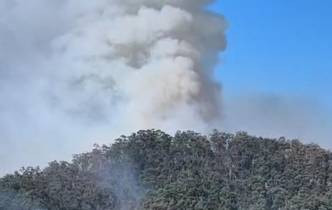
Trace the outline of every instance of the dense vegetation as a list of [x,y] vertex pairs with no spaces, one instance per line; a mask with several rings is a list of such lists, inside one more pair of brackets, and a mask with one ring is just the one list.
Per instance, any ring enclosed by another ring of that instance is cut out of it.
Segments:
[[210,136],[205,136],[192,132],[179,132],[173,137],[161,131],[155,130],[139,131],[127,137],[123,136],[110,146],[95,146],[93,152],[75,155],[72,162],[51,162],[48,167],[42,170],[38,168],[24,168],[14,174],[3,177],[0,181],[0,210],[27,210],[32,209],[61,210],[177,210],[309,210],[332,210],[332,153],[321,148],[316,145],[303,145],[298,140],[289,141],[282,138],[277,140],[259,138],[240,133],[233,135],[215,131]]

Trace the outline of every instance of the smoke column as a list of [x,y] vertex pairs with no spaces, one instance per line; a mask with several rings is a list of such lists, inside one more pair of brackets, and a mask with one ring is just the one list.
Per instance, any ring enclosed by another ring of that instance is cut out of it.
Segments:
[[95,142],[108,143],[113,137],[140,129],[155,128],[170,132],[180,129],[209,130],[220,118],[220,86],[212,80],[213,67],[218,59],[218,53],[224,49],[226,44],[225,37],[226,22],[222,16],[210,13],[205,7],[212,1],[206,0],[63,0],[56,1],[34,0],[1,0],[0,5],[0,164],[0,173],[9,172],[23,165],[43,164],[53,159],[63,159],[88,148]]

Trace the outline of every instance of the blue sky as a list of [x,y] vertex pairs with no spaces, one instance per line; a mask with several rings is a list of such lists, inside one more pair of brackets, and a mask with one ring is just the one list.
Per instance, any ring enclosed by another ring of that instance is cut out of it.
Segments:
[[247,1],[239,0],[221,0],[212,5],[212,9],[225,15],[229,23],[229,27],[227,35],[228,41],[228,48],[221,56],[222,61],[217,70],[217,79],[222,81],[224,88],[225,96],[245,91],[270,93],[289,96],[298,95],[310,98],[328,107],[332,106],[332,23],[332,0],[280,0],[276,1],[256,0]]

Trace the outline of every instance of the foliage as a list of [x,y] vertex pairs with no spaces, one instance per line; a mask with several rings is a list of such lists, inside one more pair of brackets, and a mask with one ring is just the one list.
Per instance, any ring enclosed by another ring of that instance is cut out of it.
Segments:
[[254,137],[242,132],[235,135],[214,131],[211,135],[207,136],[189,131],[176,133],[173,137],[159,130],[148,130],[135,133],[130,136],[122,136],[113,144],[109,146],[100,146],[96,145],[92,152],[75,155],[72,162],[52,162],[43,170],[29,167],[0,179],[0,210],[35,209],[60,210],[162,210],[315,210],[332,210],[332,153],[321,148],[316,145],[303,145],[298,140],[289,141],[282,138],[278,140]]

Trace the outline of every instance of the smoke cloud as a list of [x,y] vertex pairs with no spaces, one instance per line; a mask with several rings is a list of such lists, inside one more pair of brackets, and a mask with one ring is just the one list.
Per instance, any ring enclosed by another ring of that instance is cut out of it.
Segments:
[[248,132],[251,134],[267,137],[276,138],[283,136],[287,138],[298,139],[307,143],[318,143],[322,146],[328,149],[332,149],[330,132],[332,128],[332,115],[329,109],[312,98],[308,97],[309,96],[280,95],[268,93],[248,93],[234,94],[226,98],[225,96],[223,109],[225,114],[224,114],[222,123],[225,130],[235,132],[240,130]]
[[170,132],[180,129],[193,129],[204,132],[220,120],[220,86],[212,80],[213,67],[218,59],[218,53],[226,47],[225,35],[226,23],[222,16],[210,12],[204,8],[212,1],[206,0],[67,0],[52,1],[36,0],[1,0],[0,5],[0,143],[0,174],[12,171],[23,165],[43,165],[53,159],[69,159],[71,154],[87,150],[94,143],[108,143],[114,137],[141,129],[156,128]]

